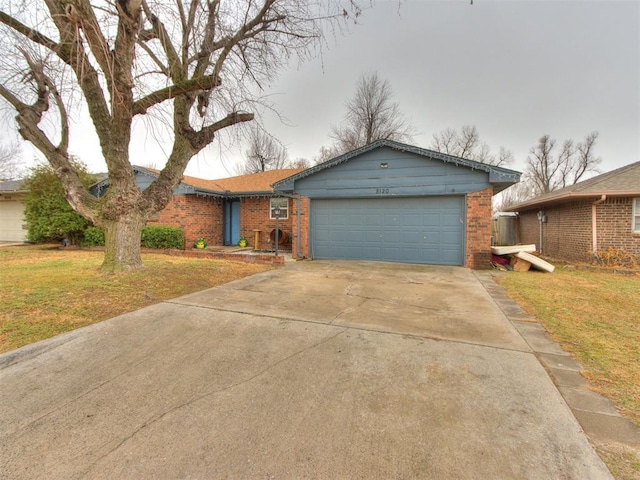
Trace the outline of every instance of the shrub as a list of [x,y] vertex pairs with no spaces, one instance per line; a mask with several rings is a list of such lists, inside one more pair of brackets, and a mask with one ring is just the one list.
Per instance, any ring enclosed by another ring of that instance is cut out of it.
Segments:
[[593,262],[609,267],[621,267],[638,268],[640,265],[640,256],[632,254],[621,249],[618,249],[611,247],[607,249],[593,253]]
[[169,248],[184,249],[184,237],[183,232],[179,227],[161,226],[147,226],[142,230],[141,245],[147,248],[165,249]]
[[105,238],[104,234],[100,229],[96,227],[91,226],[86,228],[84,232],[84,237],[81,243],[82,246],[90,247],[97,246],[105,246]]
[[[182,249],[184,246],[184,238],[182,230],[178,227],[160,226],[148,226],[143,229],[141,239],[141,246],[148,248],[162,249],[169,248],[175,248]],[[82,246],[90,247],[97,246],[105,246],[105,237],[103,232],[97,227],[88,227],[84,232],[84,238],[82,242]]]
[[[62,185],[51,167],[47,165],[38,165],[31,169],[30,177],[24,181],[24,186],[28,191],[25,201],[24,215],[28,226],[28,240],[38,243],[45,242],[58,242],[64,239],[70,240],[72,244],[77,244],[81,239],[84,231],[90,223],[73,210],[66,199]],[[87,187],[95,181],[95,176],[87,172],[86,166],[77,160],[73,160],[73,164],[83,183]]]

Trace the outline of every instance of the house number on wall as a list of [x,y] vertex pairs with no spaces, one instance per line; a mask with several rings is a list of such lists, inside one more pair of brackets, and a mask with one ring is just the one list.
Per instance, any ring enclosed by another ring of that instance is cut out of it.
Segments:
[[389,188],[377,188],[376,190],[376,194],[389,194]]

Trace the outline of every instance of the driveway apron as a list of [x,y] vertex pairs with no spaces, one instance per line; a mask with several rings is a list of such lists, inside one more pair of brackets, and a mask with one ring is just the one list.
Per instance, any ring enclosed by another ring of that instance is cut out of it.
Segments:
[[611,478],[555,386],[528,346],[472,272],[464,268],[380,263],[315,261],[297,263],[131,313],[0,356],[0,478],[55,478],[350,479],[607,479]]

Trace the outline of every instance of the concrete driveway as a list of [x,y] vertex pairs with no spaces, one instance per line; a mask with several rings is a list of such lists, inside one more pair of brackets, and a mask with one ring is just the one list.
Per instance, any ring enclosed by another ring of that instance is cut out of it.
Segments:
[[269,479],[336,478],[389,479],[594,479],[612,478],[590,445],[568,406],[524,340],[471,271],[461,268],[376,263],[304,261],[128,314],[0,356],[0,476],[4,478]]

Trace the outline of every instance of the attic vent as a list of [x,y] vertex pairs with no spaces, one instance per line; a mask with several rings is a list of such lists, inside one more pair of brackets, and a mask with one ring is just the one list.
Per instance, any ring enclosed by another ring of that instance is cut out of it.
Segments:
[[385,162],[380,164],[380,168],[384,168],[382,169],[388,168],[388,163]]

